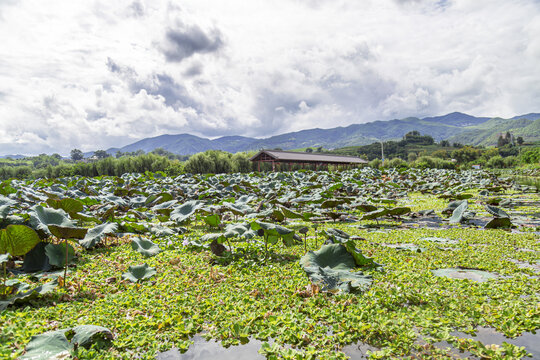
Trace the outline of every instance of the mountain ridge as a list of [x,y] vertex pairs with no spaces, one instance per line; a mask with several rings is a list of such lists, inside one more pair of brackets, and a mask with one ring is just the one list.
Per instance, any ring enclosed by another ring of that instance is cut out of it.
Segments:
[[[279,148],[286,150],[309,147],[340,148],[338,147],[365,145],[375,142],[401,139],[407,132],[415,130],[425,135],[430,135],[437,141],[445,140],[474,145],[495,145],[500,131],[512,131],[528,140],[540,140],[540,126],[534,125],[535,120],[540,119],[540,113],[533,113],[518,115],[508,119],[504,119],[497,117],[477,117],[459,112],[453,112],[445,115],[425,117],[426,118],[410,117],[401,119],[383,120],[326,129],[315,128],[280,134],[265,138],[255,138],[236,135],[225,136],[214,139],[210,139],[186,133],[178,134],[166,134],[142,139],[120,148],[111,148],[106,151],[114,155],[117,151],[126,152],[133,152],[139,150],[149,152],[159,147],[179,155],[189,155],[208,150],[222,150],[230,152],[248,151],[266,148]],[[521,129],[532,128],[532,133],[528,134]],[[93,151],[85,154],[91,155]]]

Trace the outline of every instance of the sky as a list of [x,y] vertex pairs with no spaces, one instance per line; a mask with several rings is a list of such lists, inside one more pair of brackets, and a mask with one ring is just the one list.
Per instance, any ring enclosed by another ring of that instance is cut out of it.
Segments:
[[315,127],[326,128],[395,118],[435,116],[457,111],[479,116],[510,117],[540,110],[540,0],[450,0],[434,1],[412,0],[195,0],[173,1],[148,0],[110,1],[0,0],[0,154],[68,153],[73,147],[86,151],[124,146],[142,138],[166,134],[188,133],[211,138],[229,135],[263,137]]

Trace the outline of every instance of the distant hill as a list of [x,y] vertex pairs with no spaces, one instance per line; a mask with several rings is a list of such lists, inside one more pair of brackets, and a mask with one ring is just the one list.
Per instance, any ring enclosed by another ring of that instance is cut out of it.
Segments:
[[495,145],[499,132],[510,131],[517,136],[522,136],[527,141],[540,139],[540,113],[534,113],[516,116],[510,119],[483,117],[476,117],[463,113],[455,112],[443,116],[427,117],[422,119],[414,117],[384,121],[378,121],[328,129],[317,128],[283,134],[261,139],[239,136],[227,136],[212,140],[188,134],[166,135],[143,139],[121,148],[111,148],[106,151],[114,155],[117,151],[130,152],[141,150],[149,152],[157,148],[162,148],[173,153],[181,155],[188,155],[209,150],[222,150],[233,152],[256,150],[267,148],[295,149],[300,148],[321,146],[328,149],[350,146],[364,145],[379,141],[400,139],[408,132],[416,130],[423,134],[432,136],[436,141],[447,139],[452,142],[459,142],[464,144],[485,145]]

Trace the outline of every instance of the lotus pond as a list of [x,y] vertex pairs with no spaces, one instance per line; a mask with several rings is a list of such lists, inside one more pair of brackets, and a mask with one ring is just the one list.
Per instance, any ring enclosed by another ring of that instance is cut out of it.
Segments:
[[166,177],[163,173],[127,174],[120,177],[85,178],[77,177],[31,181],[11,180],[0,183],[0,261],[3,277],[0,282],[0,358],[159,359],[219,357],[219,351],[230,358],[307,359],[404,359],[506,359],[539,358],[540,305],[540,197],[535,188],[483,171],[411,170],[377,170],[366,168],[339,172],[299,172]]

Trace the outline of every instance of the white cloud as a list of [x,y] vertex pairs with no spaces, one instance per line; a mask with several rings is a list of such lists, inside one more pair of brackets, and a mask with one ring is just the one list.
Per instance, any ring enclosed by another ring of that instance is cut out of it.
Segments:
[[397,0],[352,2],[320,0],[241,1],[187,0],[179,6],[165,1],[55,1],[23,0],[0,2],[0,153],[68,152],[75,146],[85,151],[125,145],[143,137],[186,132],[209,137],[228,135],[265,136],[313,127],[331,127],[381,119],[434,115],[460,111],[476,115],[507,116],[536,111],[540,94],[540,70],[537,65],[540,54],[540,4],[535,0],[505,1],[447,1]]

